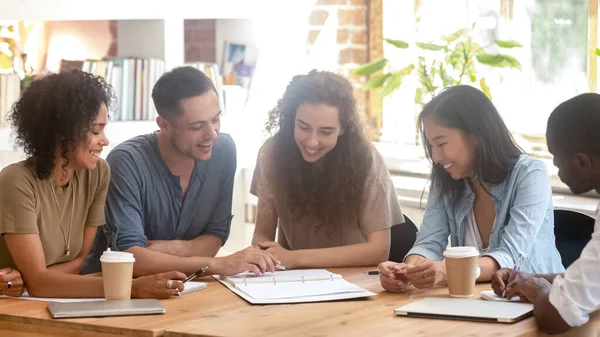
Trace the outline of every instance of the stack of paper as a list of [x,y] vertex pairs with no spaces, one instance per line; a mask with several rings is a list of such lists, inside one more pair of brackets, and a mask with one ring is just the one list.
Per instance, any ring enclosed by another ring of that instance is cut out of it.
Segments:
[[345,280],[341,276],[322,269],[302,270],[278,271],[257,276],[250,273],[244,273],[229,277],[215,276],[219,281],[241,297],[253,304],[295,303],[327,301],[373,296],[375,294]]

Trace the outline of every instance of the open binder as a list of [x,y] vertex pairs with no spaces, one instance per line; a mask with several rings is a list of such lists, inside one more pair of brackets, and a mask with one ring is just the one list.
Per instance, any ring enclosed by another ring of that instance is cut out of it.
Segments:
[[328,301],[368,297],[375,294],[345,280],[341,276],[322,269],[278,271],[257,276],[252,273],[244,273],[233,276],[214,276],[218,281],[242,298],[252,304],[302,303]]

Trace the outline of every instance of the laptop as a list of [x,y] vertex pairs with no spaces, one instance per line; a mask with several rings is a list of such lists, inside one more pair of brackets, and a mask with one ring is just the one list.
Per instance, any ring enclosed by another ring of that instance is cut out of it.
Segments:
[[53,318],[95,317],[116,316],[141,315],[160,314],[166,313],[166,310],[158,300],[154,299],[132,299],[130,300],[96,301],[88,302],[78,302],[64,303],[52,302],[47,305],[47,309]]
[[462,320],[486,322],[514,323],[533,315],[533,304],[527,303],[503,302],[448,298],[424,298],[394,309],[394,313],[400,316]]

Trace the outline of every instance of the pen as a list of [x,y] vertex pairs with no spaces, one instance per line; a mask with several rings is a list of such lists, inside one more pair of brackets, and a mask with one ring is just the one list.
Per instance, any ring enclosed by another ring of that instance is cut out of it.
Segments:
[[203,274],[208,268],[208,266],[202,268],[195,273],[190,275],[184,280],[181,282],[184,283],[188,282]]
[[502,297],[505,298],[506,296],[506,286],[508,286],[513,280],[516,274],[520,269],[522,265],[523,261],[523,257],[524,258],[522,254],[519,254],[519,255],[510,274],[506,285],[505,284],[505,289],[502,293]]
[[[377,270],[374,270],[370,271],[364,272],[364,274],[369,275],[378,275],[383,274],[383,273]],[[393,271],[393,274],[403,274],[405,273],[401,270],[397,270]]]
[[285,271],[289,270],[286,266],[278,264],[274,266],[275,268],[275,269],[283,271]]

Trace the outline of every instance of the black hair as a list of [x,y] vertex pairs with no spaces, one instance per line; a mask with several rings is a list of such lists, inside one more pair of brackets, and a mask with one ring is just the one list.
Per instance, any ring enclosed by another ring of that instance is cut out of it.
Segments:
[[572,98],[562,103],[556,107],[549,117],[547,124],[546,134],[561,140],[558,144],[561,150],[570,153],[580,152],[600,156],[600,95],[595,93],[585,93]]
[[41,179],[48,179],[54,167],[55,156],[58,149],[63,158],[67,159],[67,153],[86,141],[91,127],[98,116],[101,105],[105,104],[109,110],[115,99],[112,88],[102,77],[83,72],[79,70],[71,70],[63,72],[51,74],[35,79],[23,93],[21,97],[12,107],[8,119],[14,131],[15,137],[15,145],[22,147],[28,157],[27,161],[34,167],[37,176]]
[[439,184],[442,195],[452,190],[454,206],[463,194],[465,186],[462,180],[454,180],[443,167],[432,160],[432,147],[427,140],[423,123],[425,118],[431,117],[441,126],[460,130],[464,135],[473,137],[476,143],[476,179],[485,191],[489,192],[483,183],[498,184],[505,179],[516,163],[523,150],[518,147],[496,108],[485,94],[476,88],[466,85],[460,85],[444,89],[428,103],[424,107],[418,118],[417,126],[420,133],[427,158],[432,162],[431,180],[433,185]]
[[205,74],[196,68],[189,66],[177,67],[163,74],[156,83],[152,91],[152,98],[157,111],[158,115],[167,119],[171,120],[181,114],[180,103],[183,99],[201,95],[211,90],[218,94],[212,80]]

